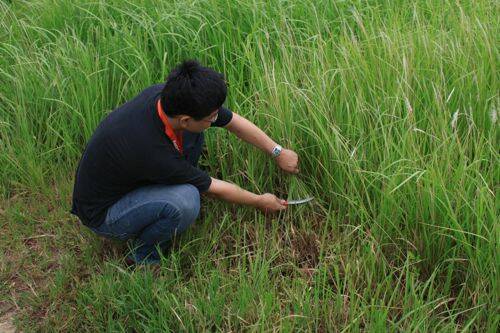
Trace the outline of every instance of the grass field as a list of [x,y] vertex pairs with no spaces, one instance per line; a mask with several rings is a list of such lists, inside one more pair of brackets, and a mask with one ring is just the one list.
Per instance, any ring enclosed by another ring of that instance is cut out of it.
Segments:
[[[498,72],[499,48],[498,2],[483,0],[263,1],[259,0],[101,1],[38,0],[34,1],[0,1],[0,316],[26,331],[313,331],[417,331],[497,332],[499,324],[499,202],[495,196],[500,183],[498,118],[500,105]],[[123,264],[123,246],[98,239],[69,214],[74,171],[87,141],[103,116],[148,86],[162,81],[174,65],[186,58],[195,58],[225,74],[229,89],[226,106],[256,123],[277,141],[299,153],[301,173],[298,177],[283,174],[267,156],[220,128],[207,132],[207,151],[201,164],[213,175],[258,193],[271,192],[286,198],[315,195],[313,204],[293,208],[273,217],[265,217],[254,210],[204,199],[201,217],[164,259],[160,271],[143,268],[128,271]]]

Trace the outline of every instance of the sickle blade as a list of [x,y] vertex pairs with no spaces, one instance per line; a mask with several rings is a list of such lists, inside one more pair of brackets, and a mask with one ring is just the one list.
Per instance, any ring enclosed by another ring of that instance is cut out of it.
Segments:
[[301,204],[309,202],[313,200],[315,198],[313,197],[308,197],[304,199],[295,200],[291,200],[287,201],[287,204],[290,205]]

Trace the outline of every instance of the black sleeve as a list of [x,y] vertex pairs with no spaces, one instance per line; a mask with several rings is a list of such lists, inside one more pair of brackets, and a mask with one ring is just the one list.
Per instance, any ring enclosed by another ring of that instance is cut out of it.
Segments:
[[233,115],[232,111],[222,106],[221,107],[218,114],[217,120],[213,123],[212,122],[211,127],[223,127],[227,125],[232,119]]
[[157,154],[149,160],[151,162],[148,169],[149,171],[148,180],[155,183],[170,185],[179,184],[191,184],[198,188],[200,193],[207,191],[211,184],[211,177],[205,172],[193,166],[180,155],[173,155]]

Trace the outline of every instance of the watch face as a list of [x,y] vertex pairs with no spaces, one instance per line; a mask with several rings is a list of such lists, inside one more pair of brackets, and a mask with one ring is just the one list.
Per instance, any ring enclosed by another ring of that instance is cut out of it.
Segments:
[[281,152],[281,147],[275,147],[272,152],[273,156],[278,157]]

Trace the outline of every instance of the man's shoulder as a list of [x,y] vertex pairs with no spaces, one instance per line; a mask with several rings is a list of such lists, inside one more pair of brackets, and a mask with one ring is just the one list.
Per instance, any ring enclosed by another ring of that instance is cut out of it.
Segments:
[[139,106],[143,108],[155,104],[151,102],[159,96],[164,87],[164,83],[158,83],[160,84],[155,84],[148,87],[139,92],[136,96],[114,109],[113,112],[116,111],[126,110],[130,108],[137,109]]
[[150,86],[144,89],[140,94],[141,95],[151,96],[155,96],[159,94],[163,89],[165,85],[165,83],[159,83]]
[[105,142],[108,144],[122,144],[124,139],[129,138],[136,142],[142,142],[141,139],[150,139],[156,132],[150,129],[156,127],[152,114],[155,104],[155,100],[163,88],[164,83],[152,85],[146,88],[133,98],[121,105],[117,107],[109,113],[100,121],[91,138],[89,144],[94,145],[101,145]]
[[113,121],[117,119],[135,122],[135,120],[131,116],[135,114],[140,115],[145,111],[149,110],[155,106],[155,102],[158,97],[163,89],[164,83],[160,83],[148,87],[143,90],[134,97],[123,104],[117,107],[111,112],[107,115],[108,121]]

